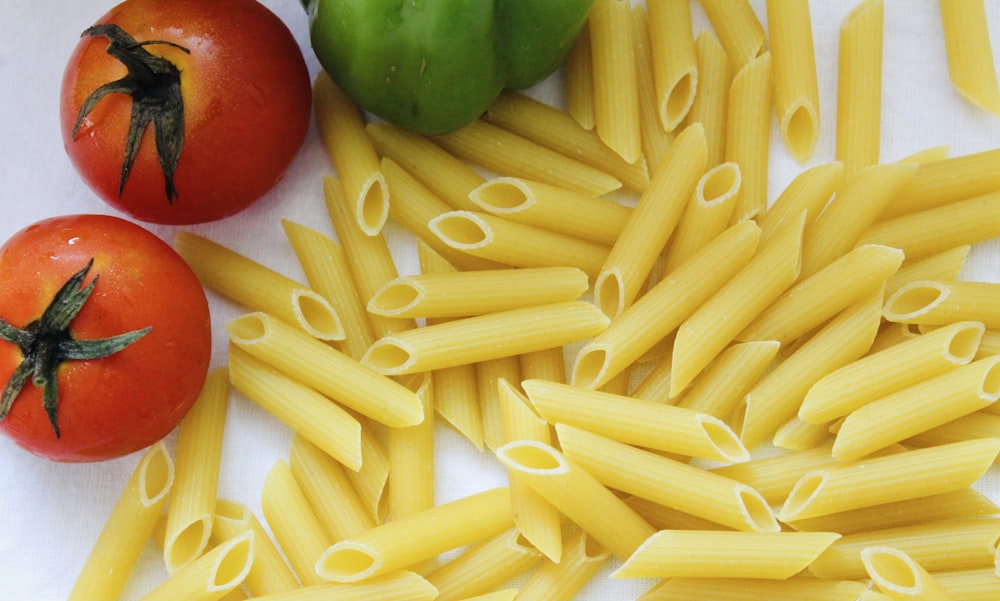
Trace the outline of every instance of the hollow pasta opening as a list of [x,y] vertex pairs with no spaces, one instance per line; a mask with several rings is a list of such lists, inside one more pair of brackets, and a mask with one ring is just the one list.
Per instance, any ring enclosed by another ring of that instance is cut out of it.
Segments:
[[474,198],[478,199],[482,205],[486,205],[489,209],[501,212],[511,212],[523,208],[529,203],[530,193],[521,183],[510,179],[498,178],[482,186],[473,192]]
[[210,527],[208,517],[201,517],[188,524],[174,537],[167,541],[167,563],[171,571],[178,569],[197,557],[207,544]]
[[965,363],[972,360],[978,351],[985,330],[979,322],[969,322],[967,327],[961,327],[956,330],[954,334],[948,341],[946,352],[951,360],[956,363]]
[[595,286],[595,294],[598,302],[598,306],[605,315],[612,318],[616,316],[621,312],[624,302],[624,284],[617,269],[605,272],[600,275]]
[[327,340],[342,338],[344,333],[339,317],[326,300],[310,291],[298,291],[293,299],[296,309],[296,313],[303,322],[304,326],[316,337]]
[[359,212],[362,228],[367,234],[372,235],[380,231],[388,217],[388,194],[386,182],[381,176],[376,176],[367,182],[363,189],[359,200]]
[[480,246],[490,241],[491,235],[485,223],[471,214],[463,212],[456,212],[439,216],[430,222],[431,229],[449,244],[457,248],[467,248]]
[[372,552],[352,546],[335,545],[322,559],[322,570],[330,578],[336,581],[352,581],[360,579],[372,573],[377,567],[379,562]]
[[947,296],[948,292],[943,285],[933,282],[916,282],[902,288],[892,297],[886,303],[885,313],[901,321],[914,317],[928,310],[938,304]]
[[787,143],[793,155],[800,160],[808,159],[811,154],[816,142],[816,133],[817,121],[814,110],[809,106],[798,104],[788,118],[786,129],[786,137]]
[[739,503],[744,509],[747,521],[753,531],[774,532],[779,531],[780,527],[768,503],[759,493],[748,488],[740,488],[738,492]]
[[502,447],[497,451],[498,456],[517,467],[534,472],[547,472],[561,470],[566,468],[565,461],[554,453],[552,449],[540,443],[526,442],[515,442]]
[[163,445],[159,443],[149,451],[144,459],[145,465],[142,469],[139,482],[140,498],[144,506],[148,507],[156,502],[169,492],[173,479],[173,463]]
[[694,73],[689,71],[682,76],[674,85],[667,96],[665,103],[664,110],[665,125],[671,127],[676,127],[687,113],[693,103],[696,84],[696,78]]
[[243,580],[250,567],[253,551],[253,532],[248,532],[234,543],[231,549],[224,554],[215,572],[212,583],[215,589],[221,589],[231,587]]
[[780,519],[784,520],[795,519],[811,502],[822,488],[826,480],[825,473],[819,472],[807,474],[800,479],[789,494],[781,511]]
[[734,163],[724,163],[708,172],[704,178],[699,182],[700,190],[699,196],[707,204],[726,199],[739,185],[741,180],[738,166]]
[[608,353],[605,349],[595,348],[589,348],[582,351],[578,356],[573,376],[573,385],[588,388],[594,387],[595,385],[604,374],[607,368]]
[[263,338],[267,334],[268,330],[267,317],[261,314],[248,314],[230,321],[226,327],[232,337],[239,341],[249,342]]
[[748,455],[747,450],[731,428],[722,422],[713,418],[701,419],[701,426],[708,437],[719,451],[727,460],[732,461],[745,460]]
[[882,585],[887,585],[892,589],[900,592],[917,589],[918,577],[910,560],[900,552],[890,549],[868,548],[863,553],[864,562],[869,573],[874,579]]
[[387,373],[392,373],[405,368],[413,359],[411,352],[402,346],[388,339],[382,339],[371,346],[363,358],[361,362],[379,371]]
[[398,281],[383,288],[372,300],[372,308],[379,311],[388,312],[398,312],[409,308],[422,296],[422,292],[414,283],[406,281]]
[[989,398],[995,398],[1000,397],[1000,359],[996,359],[986,373],[983,380],[982,387],[983,393]]

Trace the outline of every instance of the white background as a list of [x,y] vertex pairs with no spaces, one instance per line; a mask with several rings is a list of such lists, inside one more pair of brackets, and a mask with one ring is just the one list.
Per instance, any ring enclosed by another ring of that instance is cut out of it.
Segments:
[[[63,67],[82,30],[112,6],[113,2],[96,0],[51,0],[43,2],[4,2],[4,40],[0,47],[0,241],[36,220],[67,213],[114,213],[83,185],[64,154],[58,119],[59,88]],[[0,437],[0,599],[29,601],[65,598],[108,513],[137,462],[138,455],[98,464],[60,465],[30,455]],[[929,147],[948,144],[953,156],[1000,147],[1000,119],[964,103],[949,84],[936,0],[886,0],[882,156],[888,162]],[[321,177],[332,170],[314,127],[284,180],[261,201],[243,213],[223,221],[190,228],[294,277],[303,278],[278,222],[283,217],[333,233],[322,202]],[[265,474],[275,460],[287,457],[289,431],[277,421],[234,392],[227,428],[219,495],[246,503],[259,514],[259,492]],[[775,131],[772,140],[770,199],[806,166],[833,160],[837,41],[839,25],[856,0],[824,0],[811,3],[821,99],[822,132],[817,152],[809,165],[799,165],[785,152]],[[506,482],[496,463],[444,427],[438,427],[438,501],[445,501]],[[122,598],[137,598],[167,576],[160,556],[149,544]],[[307,22],[298,0],[265,1],[288,24],[301,46],[313,75],[319,70],[308,44]],[[609,580],[606,571],[578,597],[582,600],[635,599],[651,583]],[[974,248],[963,278],[1000,282],[1000,245],[993,241]],[[214,367],[225,365],[225,344],[222,325],[239,310],[211,293],[215,339]],[[402,274],[415,271],[414,249],[407,234],[391,224],[386,231]],[[531,93],[557,105],[561,100],[559,74],[533,89]],[[987,2],[996,55],[1000,57],[1000,3]],[[995,468],[979,485],[1000,503],[1000,476]],[[696,1],[693,5],[696,32],[709,25]],[[152,230],[170,242],[178,228],[151,226]],[[767,24],[763,0],[751,0],[760,19]]]

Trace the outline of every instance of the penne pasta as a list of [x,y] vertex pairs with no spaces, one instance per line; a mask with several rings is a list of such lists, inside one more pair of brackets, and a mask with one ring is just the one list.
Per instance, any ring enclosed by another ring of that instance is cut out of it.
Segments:
[[208,239],[189,232],[182,231],[177,234],[174,244],[176,250],[192,268],[204,286],[213,290],[248,309],[269,312],[288,323],[297,325],[314,337],[324,340],[343,340],[345,333],[339,315],[323,296],[267,267]]
[[806,169],[794,177],[764,214],[758,219],[762,232],[762,239],[768,239],[786,223],[790,220],[796,219],[805,211],[805,227],[809,227],[830,201],[842,184],[844,172],[843,164],[838,162],[822,164]]
[[968,244],[958,247],[946,250],[922,259],[906,263],[892,276],[886,282],[886,296],[890,297],[904,285],[917,280],[958,280],[971,248]]
[[393,427],[416,425],[424,419],[421,403],[414,393],[401,385],[373,371],[361,363],[279,321],[264,313],[250,313],[232,320],[226,326],[231,342],[254,357],[280,371],[290,378],[381,423]]
[[879,163],[881,140],[882,67],[883,59],[883,25],[884,13],[883,0],[863,0],[847,17],[841,25],[839,40],[835,154],[837,160],[844,164],[846,177],[848,181],[866,167]]
[[822,446],[832,439],[831,426],[827,424],[812,424],[804,421],[794,415],[775,431],[772,441],[774,446],[790,450],[805,450]]
[[807,0],[768,0],[766,7],[769,40],[773,63],[774,98],[779,128],[785,146],[800,163],[804,163],[811,158],[819,138],[820,129],[818,88],[810,12]]
[[1000,594],[1000,578],[998,578],[994,569],[967,569],[933,573],[934,577],[942,587],[956,598],[965,601],[990,601]]
[[159,585],[141,597],[139,601],[173,601],[180,599],[195,601],[214,601],[223,598],[242,583],[251,568],[254,554],[254,532],[247,531],[221,544],[178,570]]
[[883,315],[888,321],[902,323],[928,325],[946,325],[959,321],[981,321],[988,330],[1000,327],[1000,313],[994,301],[1000,288],[1000,283],[959,281],[948,282],[920,280],[903,286],[891,297],[886,301]]
[[631,2],[622,0],[595,0],[590,11],[588,23],[592,56],[594,91],[594,112],[595,130],[604,142],[627,162],[632,163],[640,159],[641,147],[639,125],[639,106],[636,62],[634,56],[634,45],[631,21]]
[[389,476],[387,484],[387,512],[389,519],[396,520],[433,506],[435,497],[434,484],[435,467],[434,452],[434,391],[431,373],[424,373],[405,379],[406,386],[414,391],[423,404],[424,418],[420,424],[404,428],[389,428],[386,437],[386,448],[389,461]]
[[518,382],[522,379],[520,373],[520,361],[518,356],[508,356],[500,358],[482,361],[475,364],[477,387],[477,395],[482,415],[485,447],[492,451],[499,447],[506,441],[501,406],[501,382]]
[[389,212],[389,191],[379,167],[378,159],[373,145],[366,132],[361,112],[348,95],[338,87],[325,71],[321,71],[316,77],[313,87],[315,115],[318,129],[332,163],[344,186],[345,194],[350,200],[351,211],[358,226],[368,236],[379,233],[387,220]]
[[377,523],[384,520],[387,512],[385,489],[387,484],[389,467],[387,454],[380,436],[375,432],[374,424],[368,423],[362,427],[362,436],[361,440],[362,452],[362,467],[358,471],[346,470],[346,474],[363,505]]
[[306,586],[290,591],[259,597],[264,601],[367,601],[375,598],[381,601],[434,601],[437,597],[437,590],[421,576],[411,571],[400,570],[390,574],[355,583],[326,583]]
[[647,176],[650,168],[660,164],[673,139],[673,133],[665,130],[660,116],[659,99],[656,90],[648,12],[645,4],[633,4],[631,13],[632,17],[631,22],[633,37],[635,59],[637,67],[637,82],[639,106],[639,123],[642,154],[641,162],[647,165]]
[[686,124],[701,123],[705,130],[708,152],[708,167],[713,167],[725,161],[725,146],[728,112],[728,102],[732,81],[732,70],[729,59],[722,45],[712,32],[703,29],[695,39],[695,46],[699,81],[693,102],[686,118]]
[[586,430],[623,443],[693,457],[732,462],[745,461],[748,457],[746,450],[731,429],[721,421],[708,415],[677,407],[605,392],[589,390],[553,382],[530,380],[521,383],[536,411],[550,424],[560,423]]
[[371,347],[362,360],[362,364],[381,374],[398,375],[490,360],[558,346],[591,337],[607,327],[608,319],[591,304],[583,301],[569,301],[494,313],[435,324],[380,339]]
[[742,182],[740,167],[735,163],[723,163],[709,169],[698,181],[693,194],[680,219],[666,250],[662,269],[665,274],[670,273],[702,247],[724,231],[730,223],[730,219],[738,200]]
[[639,497],[739,531],[777,532],[780,528],[766,500],[750,487],[720,475],[594,434],[563,424],[556,424],[561,449],[567,459],[581,467],[609,488]]
[[676,226],[705,169],[707,161],[707,148],[703,129],[700,124],[693,124],[680,133],[671,145],[662,161],[654,171],[649,186],[641,196],[606,258],[596,279],[594,295],[596,303],[605,314],[613,318],[618,316],[633,302]]
[[502,487],[489,490],[436,506],[378,526],[373,529],[334,544],[324,551],[315,564],[316,571],[322,578],[336,582],[358,582],[380,575],[389,573],[433,557],[446,551],[493,537],[514,526],[508,488]]
[[219,498],[216,504],[216,510],[211,540],[216,544],[235,538],[246,532],[252,532],[254,541],[252,563],[243,583],[249,592],[256,597],[279,593],[299,588],[299,584],[295,576],[255,515],[243,504]]
[[718,36],[736,72],[753,59],[759,57],[764,51],[766,33],[748,0],[699,0],[714,30]]
[[689,2],[684,0],[668,0],[659,2],[652,2],[647,6],[649,34],[655,87],[658,100],[659,114],[662,126],[667,132],[672,131],[679,126],[691,108],[698,85],[698,73],[690,6]]
[[515,528],[502,533],[485,542],[474,547],[429,572],[424,576],[438,591],[437,601],[455,601],[482,594],[494,589],[522,574],[527,572],[542,560],[542,554],[523,538]]
[[996,115],[1000,115],[1000,89],[994,64],[984,0],[939,0],[939,5],[949,73],[951,82],[960,95],[972,104]]
[[[583,469],[568,460],[555,448],[537,441],[521,440],[508,443],[496,450],[496,454],[501,463],[595,540],[623,561],[647,538],[655,532],[654,528],[631,509],[619,498]],[[586,504],[578,503],[581,498],[589,500]]]
[[792,578],[779,581],[751,578],[740,579],[732,578],[701,578],[677,577],[663,581],[641,597],[638,601],[691,601],[707,599],[720,601],[876,601],[862,596],[867,590],[867,585],[861,582],[845,580],[824,580],[804,578]]
[[602,568],[610,558],[610,553],[585,533],[581,531],[570,537],[567,541],[562,559],[559,563],[545,562],[522,584],[514,601],[530,601],[536,599],[545,599],[549,601],[572,601],[576,595]]
[[673,400],[676,406],[711,415],[727,423],[732,423],[733,414],[746,393],[753,387],[772,365],[781,345],[774,340],[733,344],[723,351],[703,373],[678,397]]
[[1000,165],[1000,148],[998,148],[921,164],[917,172],[892,200],[882,213],[881,218],[891,218],[914,212],[920,211],[993,192],[1000,188],[1000,177],[997,170]]
[[957,419],[907,439],[904,444],[915,447],[923,447],[962,441],[977,438],[1000,438],[1000,416],[995,413],[995,406],[990,406],[987,411],[980,411]]
[[702,578],[750,578],[774,580],[785,580],[801,572],[817,557],[841,536],[836,533],[698,531],[662,530],[651,536],[610,576],[614,578],[673,577]]
[[727,106],[727,121],[725,147],[725,161],[736,163],[740,166],[742,181],[739,198],[733,216],[733,221],[753,218],[765,211],[767,204],[767,185],[769,162],[770,123],[772,112],[772,62],[770,52],[766,52],[747,63],[735,73],[731,85]]
[[220,368],[209,373],[202,390],[195,403],[179,424],[175,465],[175,476],[169,503],[164,541],[164,561],[169,572],[174,573],[199,557],[208,545],[215,509],[229,394],[228,369]]
[[566,108],[569,115],[585,130],[593,130],[595,125],[594,120],[594,90],[592,52],[590,41],[589,26],[585,25],[581,29],[566,58],[565,65],[565,82]]
[[861,551],[861,558],[867,573],[878,589],[894,600],[920,599],[946,601],[955,599],[920,565],[904,552],[891,547],[870,547]]
[[784,500],[800,478],[807,472],[828,467],[837,463],[830,453],[830,445],[823,447],[799,451],[782,453],[772,456],[757,458],[744,462],[716,467],[712,471],[724,476],[744,483],[760,493],[771,504],[779,503]]
[[290,566],[304,586],[321,584],[325,581],[316,573],[315,562],[332,542],[310,505],[286,461],[278,460],[267,473],[261,492],[261,505],[263,516]]
[[174,464],[163,441],[152,444],[142,455],[106,519],[103,527],[81,568],[67,597],[68,601],[90,601],[96,599],[118,599],[139,558],[160,518],[174,481]]

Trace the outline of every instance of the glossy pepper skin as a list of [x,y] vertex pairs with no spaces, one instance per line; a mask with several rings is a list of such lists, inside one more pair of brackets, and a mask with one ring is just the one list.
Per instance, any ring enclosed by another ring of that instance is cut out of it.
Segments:
[[363,108],[399,126],[428,136],[451,132],[476,119],[504,88],[527,88],[555,71],[565,58],[587,18],[593,0],[302,0],[310,19],[311,43],[321,64],[335,82]]

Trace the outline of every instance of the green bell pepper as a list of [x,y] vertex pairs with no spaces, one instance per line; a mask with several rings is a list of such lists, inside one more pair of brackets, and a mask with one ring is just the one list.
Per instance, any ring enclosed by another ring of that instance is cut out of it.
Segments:
[[522,89],[531,86],[555,71],[565,58],[587,18],[593,0],[301,0],[309,15],[312,47],[325,71],[360,107],[406,129],[427,135],[446,134],[478,118],[504,88]]

